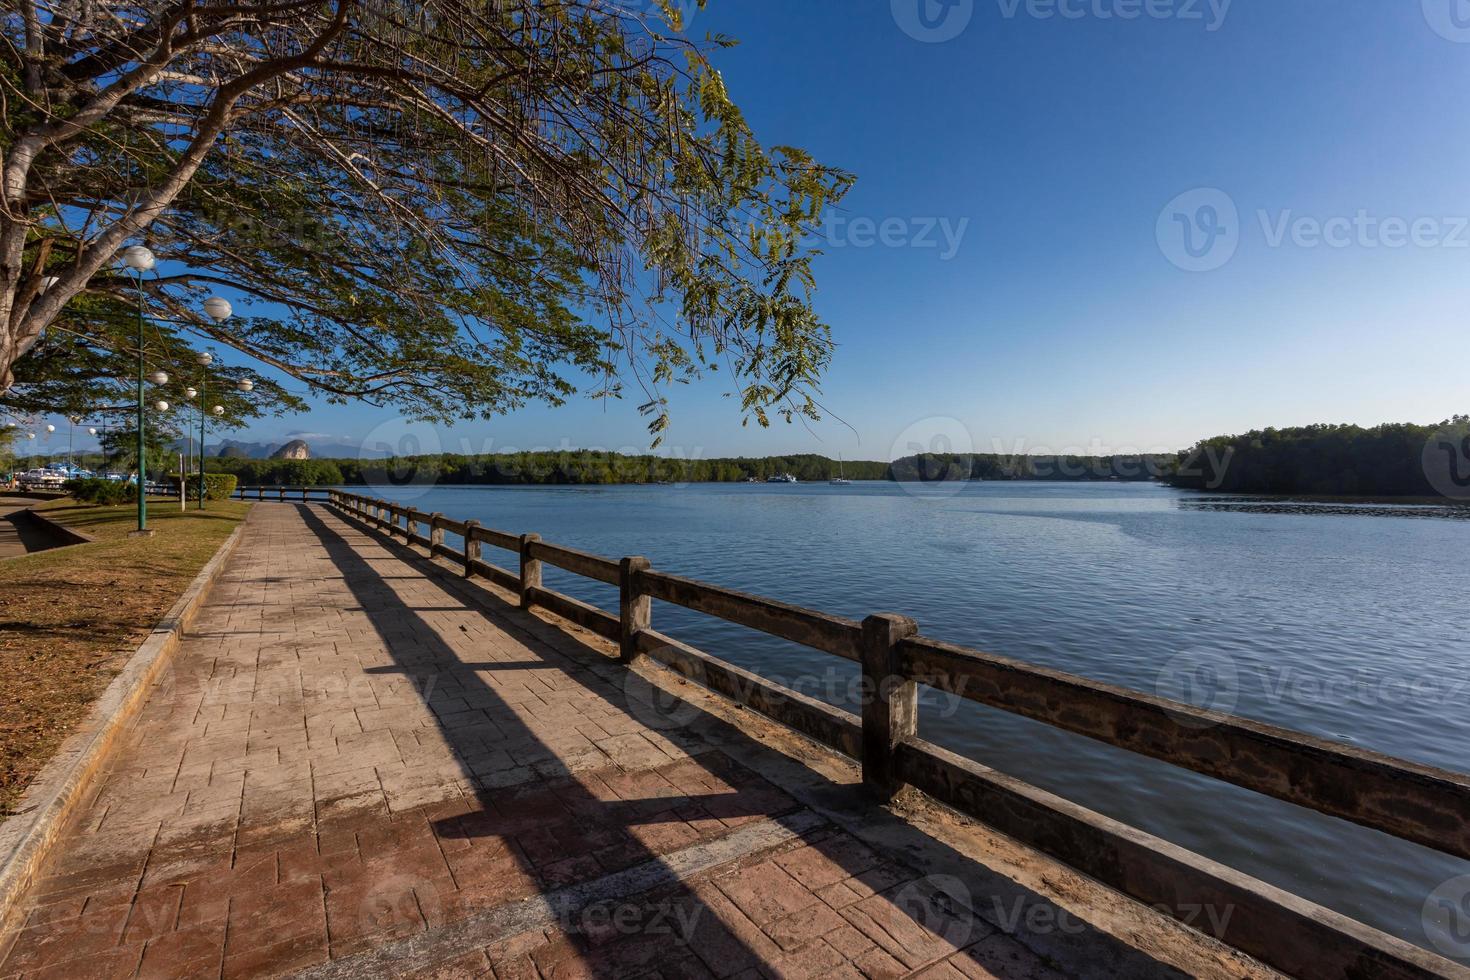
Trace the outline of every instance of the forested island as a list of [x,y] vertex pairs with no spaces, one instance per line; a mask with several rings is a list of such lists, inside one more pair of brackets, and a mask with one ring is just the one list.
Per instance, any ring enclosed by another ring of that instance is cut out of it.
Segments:
[[1188,489],[1273,494],[1382,497],[1462,495],[1453,491],[1470,488],[1470,416],[1461,415],[1435,425],[1385,424],[1367,428],[1343,424],[1324,424],[1280,429],[1270,428],[1204,440],[1181,455],[1177,470],[1168,477],[1173,485]]
[[[825,482],[840,475],[855,481],[933,482],[972,480],[1159,482],[1190,490],[1298,495],[1383,497],[1470,496],[1470,416],[1458,416],[1435,425],[1390,424],[1368,427],[1335,423],[1255,431],[1203,440],[1183,452],[1102,456],[1002,454],[920,454],[893,461],[836,460],[817,454],[693,459],[584,450],[537,451],[478,455],[444,454],[390,458],[252,458],[230,454],[206,459],[207,471],[234,474],[241,486],[590,485],[759,481],[788,472],[802,482]],[[128,472],[131,459],[82,452],[75,457],[82,466]],[[9,461],[21,468],[46,464],[49,456]],[[170,451],[149,466],[157,473],[171,469]]]
[[1174,455],[1108,457],[928,454],[888,462],[855,460],[839,461],[820,455],[686,459],[585,450],[569,450],[479,455],[442,454],[386,459],[259,459],[223,457],[209,459],[208,470],[235,474],[241,485],[576,485],[765,481],[769,477],[789,473],[802,482],[823,482],[840,475],[855,481],[935,482],[949,480],[1151,480],[1172,471],[1178,460]]

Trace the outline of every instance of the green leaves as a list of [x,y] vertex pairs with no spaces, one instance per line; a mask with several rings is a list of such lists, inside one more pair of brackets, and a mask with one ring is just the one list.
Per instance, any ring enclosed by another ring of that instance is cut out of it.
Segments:
[[[80,262],[99,228],[124,219],[141,186],[156,192],[177,172],[193,130],[248,66],[260,80],[234,103],[224,135],[145,233],[161,264],[149,312],[175,322],[170,342],[233,349],[295,379],[297,392],[337,401],[360,399],[425,419],[481,418],[537,401],[556,404],[585,388],[600,396],[620,391],[619,373],[661,408],[648,414],[655,439],[670,425],[665,387],[688,381],[723,361],[747,419],[816,415],[812,395],[831,356],[830,332],[811,307],[815,283],[803,231],[848,190],[852,178],[791,147],[762,148],[709,58],[731,39],[694,43],[681,35],[681,2],[658,0],[656,15],[611,11],[603,0],[428,0],[423,4],[348,6],[343,27],[332,3],[308,12],[263,7],[246,26],[223,8],[193,8],[169,37],[167,74],[129,93],[100,122],[40,156],[31,176],[28,260],[51,248],[53,265]],[[89,68],[100,52],[153,52],[131,25],[99,22],[61,25],[46,98],[0,102],[10,127],[43,126],[14,105],[54,105],[58,114],[115,84],[129,65]],[[66,321],[104,348],[113,339],[82,298],[125,301],[127,281],[104,271],[66,307]],[[238,318],[220,326],[186,315],[214,290],[236,301]],[[150,14],[158,19],[178,11],[167,3]],[[308,50],[315,58],[274,71]],[[28,394],[45,395],[32,373]],[[281,391],[273,408],[293,405]]]

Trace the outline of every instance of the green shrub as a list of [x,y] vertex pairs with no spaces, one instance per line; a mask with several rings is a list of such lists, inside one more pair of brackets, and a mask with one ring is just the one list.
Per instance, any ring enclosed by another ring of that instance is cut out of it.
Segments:
[[124,482],[93,478],[68,481],[67,487],[79,501],[104,505],[115,505],[135,500],[135,491],[132,485]]
[[[216,473],[205,473],[205,486],[206,500],[228,500],[237,488],[237,478],[234,474]],[[190,475],[186,483],[186,496],[188,500],[198,501],[199,474]],[[177,477],[173,482],[177,489]]]

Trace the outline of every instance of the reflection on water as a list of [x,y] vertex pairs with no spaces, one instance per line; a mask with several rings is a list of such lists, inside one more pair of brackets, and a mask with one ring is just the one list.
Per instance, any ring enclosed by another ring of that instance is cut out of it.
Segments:
[[[1209,700],[1241,715],[1462,772],[1470,763],[1470,630],[1463,625],[1470,586],[1470,522],[1465,508],[1439,504],[1269,498],[1186,493],[1151,484],[1047,484],[1006,482],[926,487],[883,483],[582,488],[411,488],[383,491],[418,507],[614,557],[643,554],[664,570],[854,618],[885,610],[911,615],[926,635],[1166,697],[1185,686],[1210,682]],[[1421,909],[1438,884],[1470,871],[1469,863],[992,709],[925,691],[920,734],[955,751],[1407,939],[1426,943]],[[739,665],[835,704],[855,705],[855,664],[680,608],[655,603],[656,628]],[[616,589],[547,567],[546,584],[616,612]],[[487,547],[486,558],[513,566],[515,557]]]
[[1201,510],[1261,514],[1355,516],[1470,520],[1470,504],[1445,501],[1401,501],[1374,499],[1326,499],[1302,497],[1194,494],[1179,497],[1178,505],[1181,510]]

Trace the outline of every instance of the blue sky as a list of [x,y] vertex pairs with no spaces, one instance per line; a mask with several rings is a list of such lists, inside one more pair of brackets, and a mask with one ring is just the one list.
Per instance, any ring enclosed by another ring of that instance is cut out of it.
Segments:
[[[967,440],[976,451],[1179,448],[1207,435],[1310,422],[1434,421],[1470,409],[1470,333],[1464,326],[1470,286],[1470,130],[1461,104],[1470,78],[1470,4],[1460,0],[1030,0],[715,0],[692,18],[691,33],[728,32],[743,43],[716,59],[731,90],[766,143],[793,143],[859,175],[818,264],[819,308],[840,345],[821,398],[834,418],[815,426],[744,427],[718,380],[675,392],[671,451],[695,456],[808,452],[876,459]],[[527,409],[509,418],[434,432],[445,450],[580,446],[641,449],[649,442],[632,400]],[[238,437],[273,442],[301,432],[348,442],[395,429],[390,412],[325,406],[305,417],[263,420]],[[917,14],[922,2],[935,29],[926,41]]]

